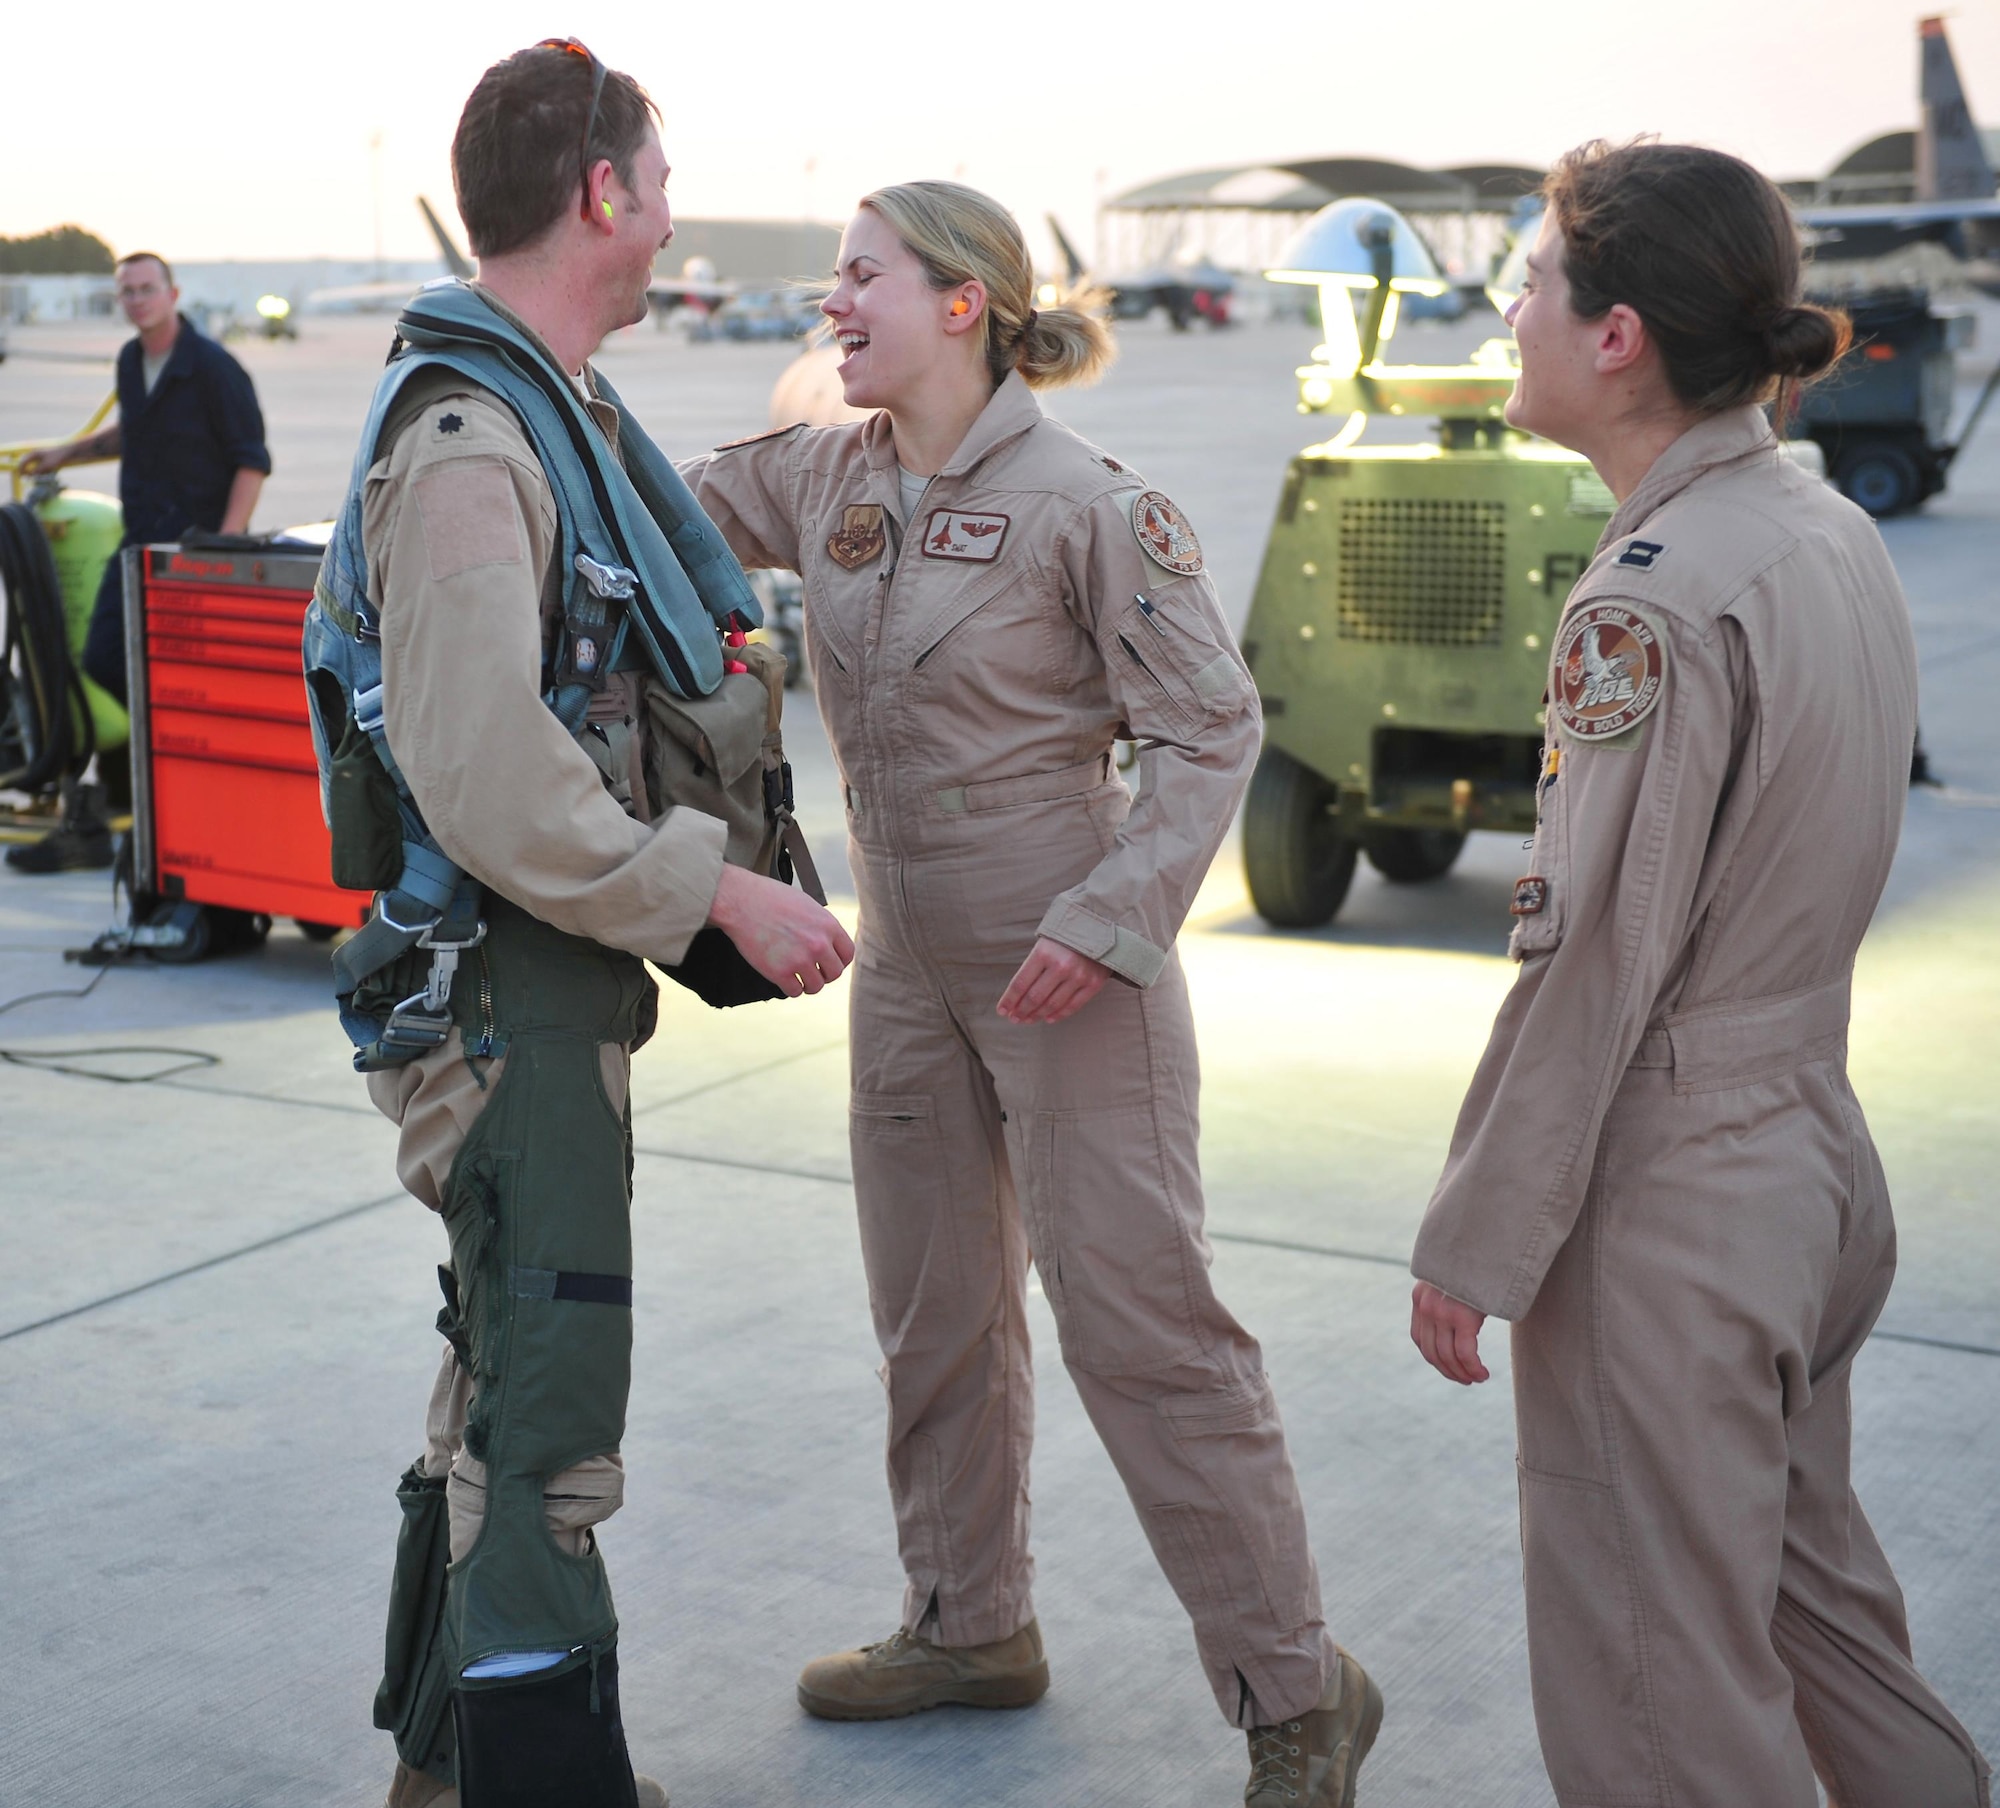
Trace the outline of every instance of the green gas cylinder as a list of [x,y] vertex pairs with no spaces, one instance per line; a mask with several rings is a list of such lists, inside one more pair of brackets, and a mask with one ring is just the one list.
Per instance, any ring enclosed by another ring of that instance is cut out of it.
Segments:
[[[72,660],[80,660],[102,575],[107,563],[117,556],[123,535],[122,516],[117,499],[100,493],[39,485],[29,499],[48,539],[62,595]],[[90,710],[96,745],[103,752],[124,746],[129,737],[129,719],[123,706],[79,669],[79,677]]]

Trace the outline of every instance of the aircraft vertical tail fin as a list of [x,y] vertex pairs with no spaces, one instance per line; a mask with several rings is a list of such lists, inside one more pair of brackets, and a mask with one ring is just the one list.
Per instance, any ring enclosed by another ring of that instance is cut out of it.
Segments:
[[1084,276],[1086,266],[1052,212],[1047,217],[1047,223],[1059,251],[1065,262],[1069,284],[1075,284]]
[[1996,179],[1965,97],[1942,17],[1929,17],[1919,21],[1921,122],[1916,151],[1916,187],[1918,200],[1988,200],[1995,195]]
[[475,273],[473,265],[458,248],[426,197],[417,196],[417,204],[438,246],[442,259],[451,275],[465,281],[473,280]]

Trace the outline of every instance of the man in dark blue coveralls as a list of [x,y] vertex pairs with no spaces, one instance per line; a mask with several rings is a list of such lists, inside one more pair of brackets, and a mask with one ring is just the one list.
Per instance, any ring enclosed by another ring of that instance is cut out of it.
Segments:
[[[118,457],[124,546],[177,540],[192,528],[238,534],[247,530],[264,478],[271,468],[262,415],[249,375],[228,351],[198,331],[178,310],[180,292],[163,257],[137,251],[120,260],[116,270],[118,300],[138,336],[121,347],[117,362],[118,419],[99,432],[28,455],[20,468],[32,476],[71,464]],[[85,672],[122,702],[128,697],[120,561],[114,557],[103,574],[82,657]],[[101,816],[84,815],[33,846],[9,851],[9,862],[19,870],[50,871],[110,864],[110,838]],[[99,763],[114,806],[129,802],[129,768],[125,754]]]

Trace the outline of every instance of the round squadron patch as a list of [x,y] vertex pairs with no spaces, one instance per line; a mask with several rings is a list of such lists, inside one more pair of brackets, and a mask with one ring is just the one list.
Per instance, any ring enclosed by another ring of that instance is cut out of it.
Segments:
[[1205,569],[1201,545],[1190,522],[1177,504],[1158,490],[1146,490],[1135,496],[1130,509],[1134,533],[1147,556],[1164,569],[1182,576],[1197,576]]
[[1665,637],[1643,616],[1620,603],[1583,605],[1566,618],[1559,632],[1553,658],[1552,704],[1561,728],[1583,742],[1600,741],[1622,733],[1644,720],[1660,699],[1666,667]]

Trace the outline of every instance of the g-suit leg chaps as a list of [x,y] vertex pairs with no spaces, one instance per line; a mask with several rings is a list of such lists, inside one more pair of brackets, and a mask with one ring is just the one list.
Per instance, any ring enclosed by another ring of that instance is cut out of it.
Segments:
[[[451,1342],[467,1404],[461,1442],[483,1481],[482,1507],[454,1552],[447,1476],[422,1461],[403,1479],[404,1512],[377,1723],[394,1731],[403,1761],[443,1777],[455,1773],[467,1808],[562,1801],[587,1808],[630,1808],[634,1789],[618,1713],[615,1616],[604,1565],[588,1532],[566,1538],[551,1526],[545,1496],[552,1478],[618,1450],[629,1390],[631,1339],[630,1139],[625,1104],[607,1095],[601,1049],[644,1040],[654,993],[640,962],[551,930],[497,899],[489,899],[485,973],[461,967],[460,991],[489,994],[500,1060],[450,1169],[442,1204],[452,1255],[440,1328]],[[558,1662],[519,1676],[466,1674],[522,1654],[562,1652]]]

